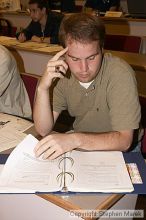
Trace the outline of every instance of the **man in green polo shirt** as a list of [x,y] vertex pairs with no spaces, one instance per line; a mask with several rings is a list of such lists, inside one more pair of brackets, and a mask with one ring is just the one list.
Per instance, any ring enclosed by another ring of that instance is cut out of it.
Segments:
[[[47,67],[38,87],[37,92],[34,109],[34,120],[36,129],[42,136],[46,136],[39,142],[35,148],[35,153],[38,158],[42,153],[44,158],[53,159],[64,153],[72,150],[78,148],[91,151],[98,150],[115,150],[124,151],[131,150],[134,145],[132,145],[135,131],[139,128],[140,116],[140,108],[134,71],[125,61],[113,56],[109,53],[103,53],[105,31],[105,27],[98,17],[83,13],[72,15],[64,19],[61,25],[59,34],[60,42],[65,49],[58,53],[48,62]],[[66,134],[50,134],[59,115],[65,109],[69,111],[70,115],[75,117],[75,121],[73,125],[74,133]],[[53,110],[50,104],[49,89],[56,78],[60,78],[54,90],[53,99]],[[69,77],[65,76],[69,68],[71,73]]]

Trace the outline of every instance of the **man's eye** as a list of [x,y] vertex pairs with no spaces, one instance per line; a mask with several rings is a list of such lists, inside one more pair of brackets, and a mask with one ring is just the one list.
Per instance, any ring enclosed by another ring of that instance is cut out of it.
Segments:
[[72,58],[74,57],[70,58],[74,61],[78,61],[80,59],[76,58]]
[[90,60],[94,60],[96,56],[94,55],[88,58]]

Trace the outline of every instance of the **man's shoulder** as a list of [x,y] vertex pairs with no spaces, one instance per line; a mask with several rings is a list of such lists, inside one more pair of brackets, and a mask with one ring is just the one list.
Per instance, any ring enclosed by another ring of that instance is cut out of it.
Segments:
[[104,56],[105,63],[110,66],[117,68],[125,68],[123,67],[127,68],[130,68],[132,70],[131,66],[123,59],[117,56],[112,54],[113,53],[105,53]]
[[[0,45],[0,51],[1,57],[1,61],[0,65],[2,66],[6,66],[9,67],[10,63],[14,60],[13,55],[9,52],[7,48],[2,45]],[[2,74],[5,72],[1,73]]]
[[120,58],[120,57],[115,56],[109,53],[105,53],[107,54],[104,54],[104,65],[103,67],[106,73],[107,74],[104,74],[105,77],[120,78],[135,77],[135,72],[132,68],[125,60]]

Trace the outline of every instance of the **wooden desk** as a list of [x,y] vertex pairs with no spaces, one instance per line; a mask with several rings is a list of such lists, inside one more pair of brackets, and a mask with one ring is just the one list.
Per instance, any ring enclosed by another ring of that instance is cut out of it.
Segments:
[[126,18],[122,17],[118,18],[110,17],[102,17],[103,20],[105,25],[107,35],[108,34],[112,34],[127,35],[144,36],[146,35],[146,19],[142,19]]

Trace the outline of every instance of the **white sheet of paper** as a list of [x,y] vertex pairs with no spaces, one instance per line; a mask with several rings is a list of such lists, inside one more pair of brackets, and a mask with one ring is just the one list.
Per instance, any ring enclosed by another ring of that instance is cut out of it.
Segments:
[[0,191],[1,193],[12,192],[18,193],[23,192],[49,192],[61,190],[62,187],[60,185],[56,178],[56,174],[61,172],[58,166],[58,159],[51,161],[47,160],[43,160],[40,158],[36,158],[34,154],[33,150],[38,141],[38,140],[31,135],[27,135],[27,136],[13,151],[7,161],[1,174],[0,179]]
[[24,132],[28,129],[33,126],[33,123],[27,120],[23,119],[22,118],[7,114],[1,113],[0,114],[0,152],[4,151],[8,149],[13,148],[17,145],[23,140],[26,135],[26,134],[22,132]]
[[7,150],[11,148],[14,148],[19,143],[26,137],[26,134],[24,133],[18,132],[18,131],[7,128],[2,128],[4,129],[0,129],[0,152]]
[[[69,185],[69,191],[92,192],[130,192],[134,190],[133,186],[130,179],[126,166],[122,153],[122,152],[115,151],[101,152],[103,151],[93,152],[87,152],[73,151],[71,154],[72,159],[73,158],[74,162],[73,166],[69,167],[70,172],[74,174],[74,180],[72,183],[70,177],[68,177],[67,185]],[[78,163],[79,157],[80,159],[80,163]]]
[[24,132],[28,129],[33,126],[33,123],[29,121],[19,117],[7,114],[1,113],[0,114],[0,130],[1,132],[1,128],[8,128],[12,130],[14,130],[20,132]]

